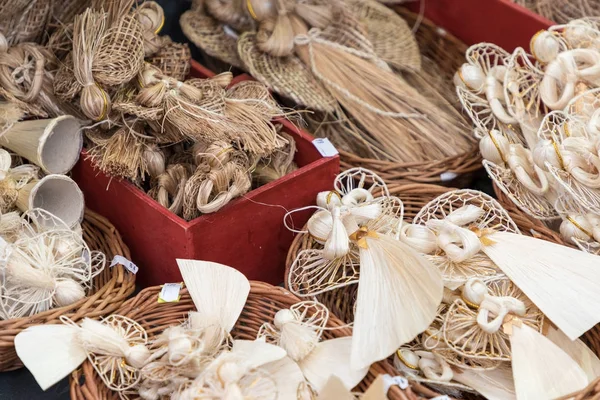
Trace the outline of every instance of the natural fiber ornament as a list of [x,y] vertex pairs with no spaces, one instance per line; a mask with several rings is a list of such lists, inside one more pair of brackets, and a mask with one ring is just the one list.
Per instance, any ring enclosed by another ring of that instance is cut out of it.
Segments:
[[206,14],[203,7],[193,8],[181,14],[180,21],[180,25],[183,32],[188,39],[196,46],[204,51],[210,56],[220,59],[226,63],[238,68],[243,69],[244,67],[237,50],[237,35],[230,30],[228,26],[222,24],[217,20]]
[[145,1],[136,8],[135,13],[135,17],[141,25],[141,29],[144,41],[144,56],[149,57],[154,55],[163,48],[163,46],[167,44],[168,37],[162,37],[158,36],[164,25],[165,21],[164,11],[160,5],[153,1]]
[[148,146],[148,141],[142,136],[144,124],[141,122],[136,122],[129,126],[126,124],[118,128],[111,134],[107,135],[102,131],[88,131],[87,136],[94,145],[88,150],[89,156],[97,167],[109,176],[120,178],[128,178],[135,182],[144,176],[148,168],[144,154]]
[[8,212],[14,207],[18,198],[18,192],[32,179],[37,177],[39,169],[32,165],[23,165],[15,168],[11,168],[11,155],[5,150],[0,148],[0,213],[3,214]]
[[146,348],[147,336],[143,328],[134,321],[120,315],[112,315],[101,321],[85,318],[79,326],[66,318],[62,318],[64,325],[41,325],[28,328],[17,335],[15,345],[17,353],[43,390],[48,388],[65,377],[79,366],[87,358],[92,364],[106,386],[115,391],[124,391],[136,385],[141,377],[139,369],[144,366],[150,356],[150,351]]
[[[361,0],[346,0],[352,11],[357,17],[366,29],[368,38],[373,45],[373,49],[377,56],[394,68],[402,70],[417,71],[421,70],[421,57],[418,44],[413,33],[405,20],[400,17],[395,11],[372,0],[365,1]],[[394,40],[390,40],[393,36]]]
[[[0,29],[7,37],[9,44],[15,44],[29,42],[39,42],[41,41],[51,16],[52,2],[47,0],[35,0],[30,2],[24,7],[13,9],[17,16],[9,16],[7,17],[3,15],[0,19]],[[9,8],[12,2],[8,2]],[[18,6],[16,3],[11,6]],[[10,15],[11,11],[6,14]]]
[[[600,210],[600,197],[597,184],[600,164],[597,157],[595,148],[597,140],[595,136],[589,136],[584,129],[577,128],[578,122],[562,111],[553,111],[545,116],[539,135],[541,139],[536,149],[536,164],[544,166],[559,185],[559,188],[569,194],[573,206],[578,208],[569,211],[589,212],[596,213]],[[570,137],[572,132],[583,132],[583,136]]]
[[148,62],[160,69],[162,73],[175,79],[182,81],[188,76],[190,69],[190,65],[191,55],[190,50],[187,44],[183,44],[169,41],[171,42],[166,44],[157,52],[147,59]]
[[76,17],[74,22],[73,43],[73,73],[81,88],[80,99],[80,107],[83,113],[89,118],[95,121],[100,121],[107,117],[110,110],[110,98],[106,91],[99,85],[95,82],[93,73],[94,61],[102,45],[107,29],[107,15],[103,12],[96,12],[89,7],[84,13]]
[[[503,124],[515,124],[518,122],[513,116],[508,113],[504,96],[504,84],[506,69],[510,56],[511,55],[504,50],[496,45],[485,43],[470,46],[465,55],[468,63],[464,64],[456,73],[454,79],[455,85],[465,90],[483,94],[491,111],[491,115],[494,119]],[[468,97],[459,90],[459,97],[463,106],[474,121],[478,120],[477,115],[472,114],[473,105],[469,104]]]
[[91,253],[80,234],[67,230],[50,229],[34,236],[22,236],[8,248],[8,255],[3,269],[4,279],[0,288],[0,306],[2,319],[20,318],[37,314],[55,307],[63,307],[82,299],[91,285],[93,277],[102,271],[104,264],[104,255]]
[[66,223],[71,229],[83,221],[84,207],[84,199],[83,194],[76,182],[67,176],[63,175],[52,174],[44,176],[41,180],[34,179],[27,182],[19,191],[16,206],[22,211],[27,211],[37,208],[41,208],[47,211]]
[[93,59],[91,69],[94,80],[102,85],[111,86],[117,86],[129,82],[136,76],[143,65],[144,53],[144,44],[142,40],[142,26],[132,15],[126,15],[121,18],[104,32],[99,46],[92,54]]
[[[541,240],[505,231],[496,231],[492,225],[487,229],[467,229],[447,220],[430,220],[427,224],[452,236],[461,231],[466,236],[475,233],[480,240],[479,244],[462,240],[457,243],[466,246],[463,252],[473,252],[475,247],[479,247],[551,321],[573,340],[580,336],[600,321],[600,315],[597,310],[598,299],[593,294],[600,283],[600,273],[592,266],[600,260],[597,256]],[[487,212],[474,204],[459,199],[462,194],[468,196],[470,191],[461,190],[450,193],[459,201],[451,202],[450,206],[459,209],[464,215],[463,226],[467,226],[478,219]],[[548,288],[561,287],[562,296],[559,300]],[[449,198],[447,193],[441,198]],[[441,202],[439,197],[434,203]],[[518,249],[529,249],[525,252]]]
[[190,176],[190,171],[187,166],[180,164],[168,165],[164,173],[160,174],[156,179],[155,186],[147,193],[160,204],[174,213],[178,215],[182,214],[184,203],[184,190]]
[[231,127],[233,131],[229,135],[231,140],[239,143],[246,152],[263,157],[273,153],[277,149],[283,147],[287,142],[279,135],[275,125],[270,121],[274,118],[283,117],[284,113],[274,100],[266,87],[259,82],[251,81],[237,83],[227,91],[225,112],[227,119],[231,121]]
[[53,79],[49,69],[53,68],[53,57],[46,49],[34,43],[22,43],[9,48],[6,44],[4,36],[0,35],[0,94],[6,99],[15,103],[30,115],[40,117],[54,117],[64,114],[62,108],[63,104],[55,97],[52,89]]
[[234,163],[228,163],[222,168],[213,170],[206,174],[204,180],[199,184],[196,204],[199,211],[204,214],[216,212],[226,205],[233,199],[243,195],[249,191],[251,187],[251,181],[248,172],[242,167]]
[[[231,351],[224,352],[181,394],[181,399],[192,399],[204,396],[220,398],[253,398],[267,399],[288,398],[290,394],[297,394],[298,386],[288,381],[296,381],[294,376],[287,375],[288,380],[287,385],[279,386],[276,375],[286,378],[286,373],[290,372],[286,367],[295,363],[285,361],[285,351],[278,347],[259,340],[254,341],[238,340],[233,343]],[[280,369],[269,368],[269,364],[278,365]]]
[[[355,205],[333,207],[331,228],[326,238],[324,250],[305,250],[299,253],[291,268],[289,276],[289,288],[300,296],[312,295],[356,282],[359,275],[351,359],[352,368],[361,369],[392,354],[399,346],[410,341],[429,326],[435,317],[442,298],[443,284],[440,271],[406,245],[388,234],[397,232],[402,217],[402,204],[400,199],[383,197]],[[314,279],[323,282],[327,282],[326,286],[309,287],[305,290],[302,286],[302,280],[309,282]],[[339,274],[340,266],[347,263],[354,270],[352,274]],[[410,312],[408,308],[407,297],[399,293],[410,293]],[[378,326],[383,328],[373,331],[371,326]],[[373,210],[364,216],[361,211]],[[360,267],[360,275],[356,272],[358,262]],[[318,213],[311,218],[321,218]],[[346,196],[356,193],[350,192]]]
[[274,319],[274,326],[266,322],[259,331],[258,336],[283,348],[291,359],[296,362],[307,380],[317,392],[321,391],[330,376],[334,375],[341,379],[346,388],[350,389],[357,385],[367,375],[368,369],[355,370],[350,367],[350,359],[352,338],[348,337],[319,341],[322,331],[327,322],[329,312],[322,304],[313,302],[301,302],[288,309],[283,309],[277,312]]
[[257,181],[259,185],[262,185],[276,180],[294,171],[298,168],[294,161],[296,150],[296,143],[293,137],[285,133],[280,134],[289,143],[282,149],[276,150],[275,153],[261,160],[252,174],[253,180]]
[[568,354],[585,372],[590,382],[594,381],[600,374],[600,360],[597,355],[593,353],[587,345],[580,339],[572,341],[563,333],[559,330],[551,326],[550,326],[546,335],[546,337]]

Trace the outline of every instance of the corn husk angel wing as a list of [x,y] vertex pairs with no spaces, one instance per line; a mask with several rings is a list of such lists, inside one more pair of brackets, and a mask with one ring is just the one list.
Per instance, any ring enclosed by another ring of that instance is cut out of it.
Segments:
[[[473,225],[483,229],[487,227],[495,226],[503,230],[518,232],[518,228],[498,203],[490,197],[480,192],[466,190],[459,193],[450,192],[435,199],[423,207],[415,217],[413,221],[415,233],[407,229],[408,243],[412,243],[411,238],[420,232],[424,240],[431,245],[426,257],[440,269],[446,287],[451,290],[455,290],[473,276],[482,276],[488,278],[496,277],[500,272],[493,262],[484,254],[477,252],[470,254],[454,249],[444,249],[437,238],[438,232],[435,228],[430,227],[431,221],[448,218],[456,219],[461,217],[453,212],[462,205],[473,201],[486,211],[472,220],[458,222],[464,225]],[[464,240],[475,240],[474,235],[467,235]]]
[[600,213],[600,159],[597,154],[596,146],[597,138],[588,134],[586,130],[575,120],[571,120],[568,115],[560,111],[555,111],[546,115],[538,134],[541,140],[536,147],[534,155],[536,163],[545,167],[558,184],[558,188],[569,194],[572,199],[572,204],[579,207],[575,211],[582,213]]
[[[595,294],[600,284],[600,270],[596,267],[599,260],[598,256],[585,253],[578,250],[522,235],[506,230],[498,230],[493,226],[482,231],[478,228],[473,226],[468,229],[462,228],[447,219],[440,223],[445,226],[442,230],[451,237],[461,231],[461,235],[467,236],[466,229],[480,237],[480,248],[513,283],[560,329],[573,341],[600,321],[600,301]],[[480,215],[486,214],[486,210],[468,203],[459,210],[468,219],[476,219]],[[459,189],[452,194],[460,198],[465,191]],[[476,247],[477,243],[462,241],[463,245]],[[555,290],[561,290],[561,297],[555,296]],[[461,200],[457,205],[466,204]],[[510,225],[515,224],[509,219]]]
[[561,331],[550,325],[546,337],[568,354],[585,372],[590,382],[594,381],[600,374],[600,360],[596,354],[580,339],[572,341]]
[[215,349],[221,346],[233,328],[243,309],[250,291],[250,284],[246,277],[238,271],[230,267],[209,261],[187,260],[178,259],[177,262],[184,281],[196,308],[196,312],[190,312],[189,321],[191,328],[204,331],[204,343],[207,348]]
[[320,337],[328,319],[328,311],[322,304],[314,302],[302,302],[293,306],[288,310],[284,309],[277,312],[274,321],[274,325],[267,323],[262,326],[258,334],[259,338],[264,337],[285,349],[292,360],[297,363],[305,377],[314,389],[319,392],[326,383],[329,376],[334,375],[341,379],[347,388],[351,389],[359,383],[367,373],[369,369],[353,370],[350,366],[350,355],[352,340],[351,336],[321,341]]
[[[274,91],[291,99],[296,103],[321,111],[334,112],[337,102],[320,82],[315,79],[311,71],[295,56],[283,57],[276,57],[258,49],[256,45],[256,33],[250,32],[245,32],[238,38],[238,53],[247,70],[251,75]],[[293,74],[294,79],[288,79]]]
[[528,148],[532,149],[537,141],[537,133],[543,116],[546,112],[540,100],[539,85],[543,76],[543,72],[540,68],[539,64],[532,62],[531,57],[521,48],[516,48],[506,65],[507,70],[504,79],[504,94],[507,104],[508,112],[515,117],[521,128],[524,143],[526,143]]
[[355,395],[346,388],[341,380],[335,376],[331,376],[324,387],[319,393],[316,399],[319,400],[355,400],[359,399],[366,400],[386,400],[388,387],[386,381],[386,376],[381,373],[362,395]]
[[119,315],[112,315],[100,321],[86,318],[78,325],[63,317],[64,325],[41,325],[28,328],[15,337],[15,347],[18,355],[40,385],[45,390],[72,372],[87,358],[91,363],[103,382],[109,389],[122,392],[138,384],[141,377],[140,371],[151,355],[146,346],[147,338],[145,330],[133,320]]
[[405,20],[400,17],[395,11],[374,1],[354,0],[345,0],[350,7],[350,9],[363,25],[367,32],[367,36],[370,41],[377,56],[394,68],[413,72],[421,70],[421,56],[418,44],[413,33]]
[[189,10],[183,13],[180,18],[180,25],[183,32],[189,40],[208,54],[238,68],[244,69],[244,65],[239,57],[237,49],[237,37],[231,28],[227,28],[218,21],[205,13],[202,7],[199,7]]

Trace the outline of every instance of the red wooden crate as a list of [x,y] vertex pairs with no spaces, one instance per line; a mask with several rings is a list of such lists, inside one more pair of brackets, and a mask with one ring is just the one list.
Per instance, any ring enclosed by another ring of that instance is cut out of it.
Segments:
[[[73,176],[84,193],[87,206],[110,219],[119,231],[130,248],[133,260],[139,267],[138,280],[143,286],[182,281],[175,261],[176,258],[200,259],[218,262],[237,268],[250,279],[279,284],[283,279],[285,257],[294,235],[284,227],[283,220],[286,211],[314,204],[317,192],[331,189],[334,178],[339,170],[339,157],[323,158],[312,144],[313,137],[286,120],[279,120],[284,126],[285,132],[293,136],[297,145],[295,160],[299,167],[297,171],[248,193],[244,196],[233,201],[216,213],[203,215],[189,222],[170,212],[128,181],[111,179],[92,166],[84,151],[80,160],[73,171]],[[293,215],[293,225],[299,229],[306,223],[311,212],[305,211]],[[193,61],[191,75],[195,77],[205,77],[215,75]]]
[[[538,31],[547,28],[554,23],[523,7],[506,0],[420,0],[425,2],[424,6],[425,16],[437,25],[445,29],[464,42],[469,45],[482,42],[488,42],[496,44],[511,52],[517,47],[522,47],[529,51],[529,44],[531,37]],[[408,7],[414,12],[418,12],[421,6],[420,2],[412,2]]]

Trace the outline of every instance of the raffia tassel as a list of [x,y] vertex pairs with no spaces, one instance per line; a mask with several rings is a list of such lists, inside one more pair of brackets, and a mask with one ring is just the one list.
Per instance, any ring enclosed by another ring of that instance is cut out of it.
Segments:
[[277,150],[271,155],[265,159],[261,160],[257,166],[253,174],[253,178],[260,185],[262,185],[278,179],[292,172],[298,168],[294,161],[296,150],[296,142],[291,136],[285,133],[280,134],[288,143],[283,149]]
[[147,193],[161,205],[177,215],[181,215],[183,210],[184,202],[185,187],[191,174],[191,166],[182,164],[172,164],[167,166],[166,171],[156,178],[155,186]]
[[131,127],[125,126],[117,129],[112,135],[108,136],[100,132],[89,131],[87,136],[95,145],[89,149],[89,155],[98,168],[110,176],[121,178],[128,178],[135,182],[142,178],[147,171],[148,167],[144,154],[147,147],[146,140],[141,138],[139,132],[142,132],[143,126],[142,122],[136,122]]

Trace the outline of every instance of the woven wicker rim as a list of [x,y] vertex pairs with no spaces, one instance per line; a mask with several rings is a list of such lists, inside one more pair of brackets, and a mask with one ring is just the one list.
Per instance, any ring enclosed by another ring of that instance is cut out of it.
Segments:
[[[157,335],[167,327],[181,323],[186,317],[188,312],[194,309],[193,303],[186,289],[182,289],[180,302],[176,303],[167,303],[159,304],[157,301],[161,286],[146,288],[136,296],[125,303],[116,313],[134,319],[144,327],[150,337]],[[241,339],[254,339],[261,325],[265,322],[271,322],[276,312],[282,308],[287,308],[301,300],[284,289],[261,282],[251,282],[251,291],[245,307],[232,333],[234,337]],[[118,399],[118,394],[107,389],[102,383],[89,361],[86,361],[79,370],[72,374],[70,382],[70,392],[72,400]],[[392,387],[388,395],[389,399],[398,400],[419,400],[421,396],[434,397],[435,393],[427,388],[420,385],[414,385],[406,390],[401,390],[397,387]],[[355,389],[362,392],[372,383],[379,374],[395,374],[390,362],[384,361],[372,365],[367,376]],[[350,328],[345,327],[334,330],[324,331],[324,338],[330,338],[346,336],[351,334]],[[329,328],[340,327],[345,324],[336,317],[331,315],[328,324]]]
[[[126,272],[123,266],[117,265],[111,268],[107,266],[94,280],[94,291],[87,297],[69,306],[53,309],[29,317],[0,321],[0,372],[17,369],[23,367],[14,349],[14,339],[17,334],[28,327],[41,324],[60,324],[59,317],[64,315],[75,321],[88,317],[96,318],[110,314],[119,308],[135,289],[135,275]],[[91,250],[100,250],[105,252],[108,263],[114,255],[121,255],[129,259],[130,254],[120,235],[108,220],[90,210],[86,210],[82,226],[84,239]]]

